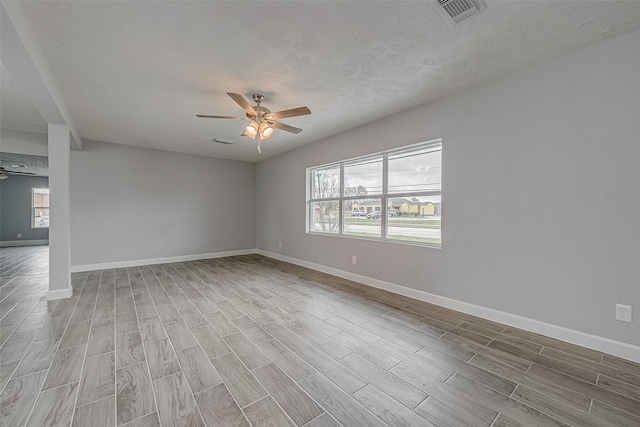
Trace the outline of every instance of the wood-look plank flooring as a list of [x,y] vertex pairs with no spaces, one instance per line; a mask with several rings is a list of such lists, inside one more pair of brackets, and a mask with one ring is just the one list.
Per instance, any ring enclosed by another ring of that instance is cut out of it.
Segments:
[[119,427],[124,426],[356,426],[640,426],[640,364],[557,340],[361,285],[350,281],[256,255],[76,273],[72,275],[73,297],[48,303],[45,298],[48,282],[45,248],[0,248],[0,425],[5,426]]

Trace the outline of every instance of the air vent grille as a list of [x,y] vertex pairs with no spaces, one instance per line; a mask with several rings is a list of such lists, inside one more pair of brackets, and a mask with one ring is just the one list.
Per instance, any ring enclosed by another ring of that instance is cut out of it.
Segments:
[[438,0],[438,2],[444,9],[449,16],[457,23],[479,12],[479,8],[477,4],[472,0]]
[[228,141],[220,140],[216,138],[212,140],[212,141],[217,143],[229,145],[230,145],[235,143],[231,141]]

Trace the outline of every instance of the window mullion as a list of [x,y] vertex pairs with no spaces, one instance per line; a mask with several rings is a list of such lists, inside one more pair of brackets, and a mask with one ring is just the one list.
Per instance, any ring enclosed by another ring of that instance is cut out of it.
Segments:
[[381,203],[382,204],[381,221],[381,236],[382,240],[387,240],[387,223],[388,217],[387,213],[388,207],[388,168],[388,154],[384,152],[383,157],[383,173],[382,175],[383,183]]
[[339,211],[339,235],[343,235],[344,219],[344,204],[343,206],[344,200],[344,162],[341,162],[340,165],[340,194],[339,207],[338,205]]

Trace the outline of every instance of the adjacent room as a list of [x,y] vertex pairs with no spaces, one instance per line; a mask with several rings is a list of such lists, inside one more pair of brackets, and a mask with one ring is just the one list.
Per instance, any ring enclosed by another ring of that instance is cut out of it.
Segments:
[[453,426],[640,426],[640,321],[633,311],[640,308],[640,1],[522,1],[518,0],[326,1],[1,1],[0,6],[0,420],[2,426],[98,427],[171,426]]

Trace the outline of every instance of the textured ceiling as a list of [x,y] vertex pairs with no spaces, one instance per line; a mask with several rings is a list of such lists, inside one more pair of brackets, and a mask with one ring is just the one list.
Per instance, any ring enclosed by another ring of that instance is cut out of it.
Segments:
[[11,75],[4,65],[0,63],[0,127],[6,129],[17,130],[40,133],[47,133],[48,129],[47,123],[41,116],[16,83]]
[[[82,138],[228,158],[257,161],[435,99],[467,87],[621,33],[640,28],[640,1],[486,1],[486,11],[455,25],[434,1],[348,2],[344,1],[254,2],[23,2],[26,12],[31,19]],[[196,114],[240,115],[243,111],[225,93],[238,92],[249,98],[254,91],[265,95],[264,105],[273,111],[307,105],[314,114],[281,121],[305,129],[297,136],[277,130],[258,156],[255,141],[239,137],[244,122],[195,118]],[[232,145],[213,144],[212,138],[236,142]]]

